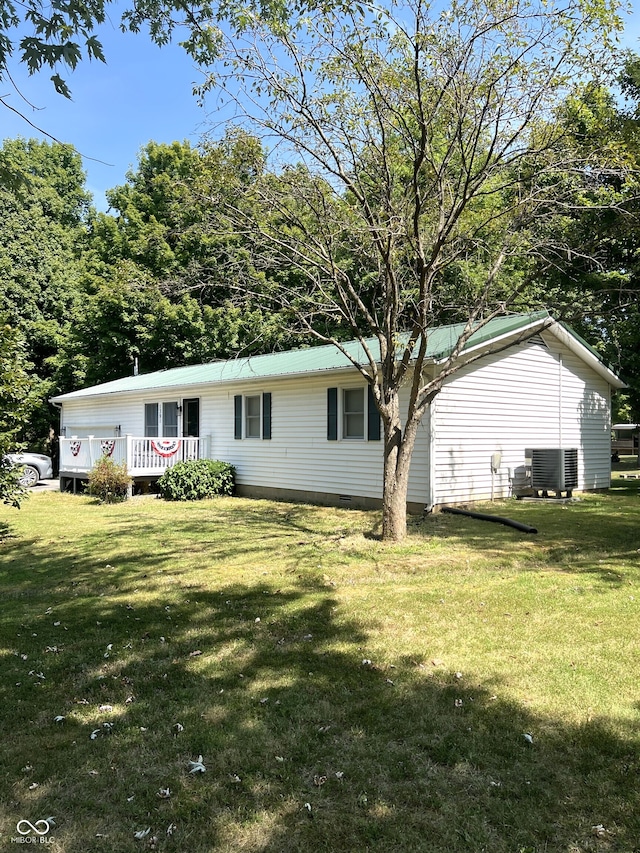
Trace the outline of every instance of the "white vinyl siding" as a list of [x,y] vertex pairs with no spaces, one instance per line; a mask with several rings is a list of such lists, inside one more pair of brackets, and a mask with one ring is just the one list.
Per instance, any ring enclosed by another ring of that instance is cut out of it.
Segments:
[[[605,379],[551,335],[545,336],[548,346],[518,345],[474,363],[451,377],[419,428],[412,461],[408,500],[414,503],[454,503],[509,496],[510,476],[525,468],[525,448],[578,447],[579,489],[609,486],[609,386]],[[235,464],[240,485],[381,499],[383,478],[383,441],[327,441],[327,388],[356,388],[356,371],[327,372],[306,377],[271,377],[267,380],[193,385],[172,392],[177,400],[200,398],[200,433],[212,457]],[[77,424],[114,424],[125,435],[143,436],[145,403],[163,404],[168,395],[167,390],[122,393],[63,402],[62,426]],[[234,396],[260,398],[264,391],[270,393],[274,429],[270,441],[234,441]],[[495,454],[500,454],[499,470],[492,475],[491,464]]]
[[574,353],[566,350],[562,354],[562,441],[560,447],[579,447],[578,460],[579,464],[578,473],[580,488],[587,489],[609,488],[611,467],[611,447],[610,389],[607,382],[593,373]]
[[[208,391],[202,405],[202,430],[212,436],[212,456],[234,464],[239,485],[264,487],[365,497],[380,498],[382,491],[382,442],[327,441],[327,388],[336,382],[324,377],[310,377],[301,379],[270,380],[268,388],[272,391],[272,415],[274,427],[270,442],[238,441],[233,440],[234,395],[239,393],[238,385],[228,389],[219,386]],[[259,393],[261,387],[244,389],[244,400]]]
[[[532,344],[518,345],[504,352],[487,357],[460,371],[447,383],[435,402],[434,415],[435,477],[435,503],[439,504],[507,497],[511,494],[510,476],[521,477],[525,466],[525,448],[578,448],[579,474],[579,490],[609,485],[609,452],[606,438],[609,426],[609,400],[607,383],[556,340],[550,339],[548,348]],[[497,472],[492,472],[493,454],[500,454],[500,465]]]
[[[248,387],[237,384],[189,387],[184,397],[198,396],[200,400],[201,437],[207,440],[211,457],[236,465],[238,484],[380,499],[382,492],[383,470],[383,441],[348,441],[328,442],[326,424],[327,388],[341,384],[345,375],[324,376],[270,380],[267,387],[272,393],[273,434],[270,441],[238,441],[233,438],[234,396],[240,394],[244,397],[258,396],[262,391],[260,383]],[[63,404],[63,422],[87,422],[91,411],[97,416],[106,412],[121,426],[122,435],[144,435],[144,402],[152,402],[150,393],[142,400],[140,395],[110,395],[108,399],[70,401]],[[428,432],[421,428],[413,459],[409,495],[409,501],[426,504],[428,497]],[[156,401],[160,402],[160,393],[155,394]]]

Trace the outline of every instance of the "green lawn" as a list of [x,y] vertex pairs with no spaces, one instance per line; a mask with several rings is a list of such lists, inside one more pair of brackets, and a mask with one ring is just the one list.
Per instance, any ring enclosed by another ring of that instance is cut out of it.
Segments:
[[[274,851],[561,853],[640,850],[640,618],[640,480],[619,479],[612,491],[563,506],[508,501],[479,508],[537,526],[537,537],[495,524],[442,514],[411,522],[408,541],[394,546],[378,541],[378,514],[260,501],[221,499],[186,505],[145,498],[114,506],[100,506],[88,497],[35,493],[20,510],[0,508],[0,727],[0,850],[16,850],[17,822],[54,818],[46,849],[71,853],[98,851]],[[200,755],[206,772],[189,772]]]

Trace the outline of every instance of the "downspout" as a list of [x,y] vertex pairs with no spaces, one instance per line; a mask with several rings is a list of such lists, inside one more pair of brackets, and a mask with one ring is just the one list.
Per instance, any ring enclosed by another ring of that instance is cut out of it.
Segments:
[[[611,488],[612,482],[612,448],[611,444],[612,432],[612,426],[613,422],[612,417],[612,386],[607,383],[607,404],[608,420],[607,424],[608,430],[608,434],[610,438],[609,445],[609,454],[608,479],[606,488]],[[640,447],[639,449],[639,458],[640,456]]]
[[563,419],[562,415],[563,407],[563,360],[562,353],[558,353],[559,365],[559,444],[559,448],[563,448]]
[[436,429],[436,407],[437,395],[432,401],[428,409],[428,427],[429,433],[428,450],[429,454],[428,471],[428,482],[427,503],[425,507],[425,513],[429,513],[433,511],[436,497],[435,481],[436,473],[436,439],[435,435]]

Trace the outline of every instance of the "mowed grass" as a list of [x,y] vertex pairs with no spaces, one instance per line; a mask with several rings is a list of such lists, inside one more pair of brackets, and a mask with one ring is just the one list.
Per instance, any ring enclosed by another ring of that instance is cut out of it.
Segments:
[[[146,498],[102,507],[89,498],[55,493],[34,494],[21,511],[0,508],[0,727],[0,850],[15,850],[16,823],[54,818],[46,847],[56,851],[348,851],[412,851],[518,853],[640,850],[640,500],[639,481],[618,480],[612,491],[563,506],[508,502],[479,508],[538,526],[537,537],[481,521],[441,514],[411,521],[409,538],[397,546],[378,541],[379,514],[241,499],[223,499],[184,505]],[[206,772],[189,772],[201,755]]]

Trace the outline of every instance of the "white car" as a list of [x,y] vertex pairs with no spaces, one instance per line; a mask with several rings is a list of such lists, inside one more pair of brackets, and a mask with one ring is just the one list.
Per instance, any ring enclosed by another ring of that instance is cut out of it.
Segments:
[[22,466],[23,470],[19,480],[20,484],[27,487],[33,487],[42,479],[53,478],[53,468],[51,458],[45,455],[27,452],[21,452],[19,453],[8,453],[4,458],[14,465]]

